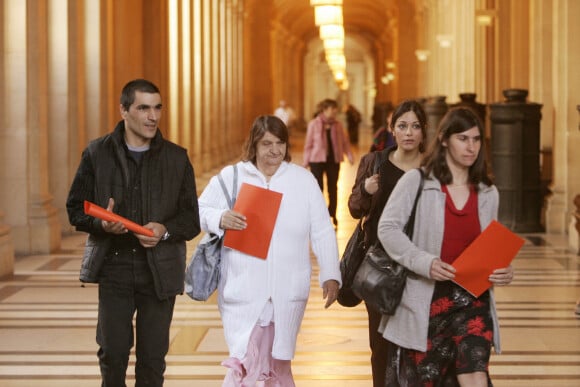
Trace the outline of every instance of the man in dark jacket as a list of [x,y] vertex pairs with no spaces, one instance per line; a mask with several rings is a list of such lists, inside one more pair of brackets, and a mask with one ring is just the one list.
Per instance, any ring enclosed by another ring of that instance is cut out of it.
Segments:
[[[163,386],[165,366],[165,356],[169,347],[169,331],[176,295],[183,293],[186,249],[185,241],[194,238],[200,231],[198,206],[194,172],[186,150],[164,139],[157,126],[160,118],[162,105],[159,89],[148,80],[138,79],[128,83],[121,92],[120,111],[123,120],[118,123],[113,132],[91,142],[84,152],[67,200],[67,208],[70,222],[78,230],[89,233],[81,269],[80,281],[99,284],[99,302],[97,331],[98,355],[102,378],[102,386],[111,387],[124,386],[130,350],[133,345],[133,317],[136,312],[136,361],[135,370],[136,386]],[[129,232],[122,222],[109,222],[84,214],[84,201],[93,202],[152,231],[152,237]]]

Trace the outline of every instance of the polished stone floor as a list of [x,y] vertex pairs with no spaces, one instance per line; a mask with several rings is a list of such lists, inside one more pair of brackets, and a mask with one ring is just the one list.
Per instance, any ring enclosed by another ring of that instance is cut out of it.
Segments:
[[[0,281],[0,387],[80,387],[101,385],[96,355],[95,326],[97,311],[96,287],[92,285],[82,287],[77,280],[84,235],[74,234],[64,238],[61,250],[51,254],[17,257],[15,277]],[[496,289],[504,353],[492,357],[491,374],[495,386],[580,386],[580,319],[573,312],[575,302],[580,296],[579,256],[567,251],[565,235],[525,234],[526,243],[515,260],[516,278],[512,286]],[[298,387],[356,387],[371,386],[365,307],[344,308],[336,304],[325,311],[321,293],[317,285],[315,265],[311,294],[299,337],[293,370]],[[195,302],[184,296],[178,296],[171,332],[172,340],[167,362],[166,387],[192,386],[207,387],[220,387],[225,370],[219,363],[228,355],[214,298],[204,302]],[[346,203],[357,167],[343,163],[339,184],[339,206],[337,236],[341,252],[356,223],[349,215]],[[370,133],[362,132],[359,156],[366,147]],[[198,178],[201,191],[207,175]],[[195,240],[188,244],[189,253],[195,248]],[[293,159],[300,162],[301,156],[296,152]],[[129,375],[134,363],[132,357]]]

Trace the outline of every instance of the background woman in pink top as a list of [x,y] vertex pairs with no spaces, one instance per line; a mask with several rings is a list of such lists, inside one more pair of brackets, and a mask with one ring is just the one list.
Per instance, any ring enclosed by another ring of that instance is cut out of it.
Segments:
[[337,207],[337,184],[341,162],[342,162],[345,154],[352,165],[354,160],[349,141],[342,124],[335,119],[338,112],[338,105],[336,101],[331,99],[325,99],[319,104],[320,112],[308,125],[303,154],[304,159],[303,164],[305,167],[309,166],[319,185],[322,191],[324,189],[323,180],[323,176],[326,172],[328,197],[329,201],[328,206],[329,215],[332,217],[334,225],[337,225],[336,211]]

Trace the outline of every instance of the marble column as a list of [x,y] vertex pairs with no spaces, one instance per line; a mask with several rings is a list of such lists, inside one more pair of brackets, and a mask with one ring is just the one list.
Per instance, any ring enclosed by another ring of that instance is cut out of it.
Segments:
[[210,169],[214,163],[215,156],[218,149],[214,132],[221,129],[214,126],[212,116],[212,97],[213,89],[211,80],[213,72],[212,52],[211,15],[212,17],[210,4],[212,0],[197,0],[202,3],[201,10],[201,46],[197,47],[194,55],[201,55],[201,83],[195,87],[201,87],[202,121],[202,128],[204,135],[204,150],[208,153],[202,160],[202,165],[205,170]]
[[[578,188],[576,186],[576,190],[572,193],[575,194],[573,201],[572,214],[570,218],[570,223],[568,228],[569,244],[570,248],[574,251],[580,256],[580,196]],[[576,133],[578,133],[580,133],[580,119],[579,119]],[[575,106],[580,114],[580,105]],[[576,136],[577,139],[579,137],[578,134]]]
[[[5,94],[3,88],[0,87],[0,204],[0,208],[11,202],[7,201],[6,188],[6,177],[10,170],[9,158],[7,158],[8,154],[8,150],[11,146],[7,138],[10,134],[4,121],[5,113],[5,104],[8,97]],[[8,276],[12,274],[14,270],[14,246],[10,226],[4,222],[4,212],[0,209],[0,278]],[[4,46],[4,29],[0,29],[0,52],[7,56]],[[4,72],[5,64],[3,59],[0,59],[0,80],[4,80]],[[4,23],[3,15],[4,13],[2,3],[0,3],[0,19]]]
[[569,245],[573,251],[580,255],[580,194],[575,196],[574,201],[575,210],[572,217],[570,226],[569,241]]
[[[245,13],[244,2],[238,1],[232,5],[232,13],[231,18],[232,22],[231,31],[231,56],[232,60],[229,64],[229,71],[231,71],[231,84],[228,88],[228,97],[231,102],[233,115],[232,115],[237,122],[244,122],[245,114],[245,107],[244,102],[245,98],[244,81],[245,68],[249,65],[244,61],[245,23]],[[245,139],[246,133],[235,129],[238,125],[232,125],[230,135],[233,138],[234,144],[241,144]]]
[[244,108],[241,96],[243,61],[241,55],[243,51],[243,24],[244,20],[243,3],[236,1],[204,0],[197,1],[183,0],[170,0],[168,4],[168,14],[169,22],[167,27],[170,42],[168,50],[169,84],[168,92],[169,102],[168,114],[170,139],[188,148],[196,173],[201,175],[238,157],[249,126],[244,126],[242,115]]
[[[48,68],[47,81],[47,101],[48,111],[47,122],[49,129],[47,133],[48,161],[48,168],[50,184],[55,203],[61,203],[58,207],[59,222],[70,230],[65,204],[73,174],[68,167],[71,153],[68,128],[73,127],[82,133],[83,125],[77,125],[76,115],[81,113],[85,110],[81,108],[71,108],[70,102],[79,100],[75,90],[69,83],[69,73],[72,80],[79,80],[76,76],[78,66],[69,66],[69,21],[74,25],[79,21],[74,12],[71,12],[70,19],[68,12],[62,12],[68,8],[68,0],[48,0],[48,26],[47,55]],[[73,48],[76,39],[80,39],[83,34],[71,33]],[[80,57],[76,55],[70,58],[73,61]],[[82,2],[75,3],[75,7],[81,6]]]
[[[395,44],[396,56],[400,64],[395,70],[396,75],[394,80],[388,84],[397,90],[393,98],[394,102],[403,99],[416,97],[418,87],[417,83],[419,67],[415,54],[420,32],[413,28],[407,28],[415,25],[415,9],[409,4],[404,5],[405,3],[401,1],[401,8],[396,25],[400,31],[397,35],[397,41]],[[378,64],[383,72],[385,70],[384,61]]]
[[474,91],[477,95],[479,100],[485,103],[493,102],[493,94],[494,83],[492,82],[494,65],[494,52],[495,32],[498,23],[496,10],[492,8],[488,8],[488,3],[484,0],[476,0],[476,18],[474,48],[475,48],[475,70]]
[[549,190],[553,193],[547,201],[546,212],[546,231],[553,233],[577,232],[570,227],[570,219],[573,213],[573,203],[574,197],[580,190],[580,173],[579,168],[571,167],[580,165],[580,155],[577,148],[580,143],[580,131],[578,131],[578,115],[571,104],[572,101],[580,101],[580,90],[572,85],[578,84],[578,74],[576,65],[580,59],[580,53],[577,49],[577,37],[580,33],[580,25],[576,22],[580,16],[580,3],[573,0],[558,0],[553,2],[553,27],[552,34],[554,44],[552,54],[552,67],[554,114],[553,180]]
[[264,23],[269,23],[273,10],[273,3],[254,0],[245,2],[246,6],[246,17],[244,21],[244,40],[243,44],[244,48],[243,60],[244,72],[243,76],[244,94],[244,123],[243,125],[246,135],[254,119],[259,115],[264,113],[264,106],[270,106],[272,99],[272,93],[269,87],[263,87],[271,83],[271,66],[270,59],[272,55],[272,49],[271,38],[269,34],[264,32]]
[[3,82],[6,98],[4,106],[4,143],[8,145],[3,156],[10,168],[3,172],[0,202],[11,204],[5,208],[5,222],[11,226],[14,239],[15,251],[20,254],[41,253],[52,251],[60,246],[60,225],[56,209],[53,204],[53,197],[49,191],[48,154],[48,109],[47,96],[48,92],[47,55],[47,2],[41,0],[34,2],[13,0],[4,2],[4,65]]
[[4,213],[0,210],[0,279],[12,275],[14,272],[14,249],[12,237],[11,230],[9,226],[3,223]]

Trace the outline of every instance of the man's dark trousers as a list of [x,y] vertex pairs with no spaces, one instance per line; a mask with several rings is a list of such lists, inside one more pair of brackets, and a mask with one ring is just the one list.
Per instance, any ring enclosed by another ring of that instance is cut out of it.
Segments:
[[136,311],[136,360],[135,371],[136,387],[152,386],[161,387],[164,381],[165,359],[169,346],[169,328],[171,323],[175,301],[175,296],[161,301],[155,294],[152,274],[147,264],[145,250],[139,247],[124,249],[111,249],[99,276],[99,304],[97,334],[97,342],[100,347],[98,354],[102,378],[102,387],[124,387],[130,351],[133,345],[133,317]]

